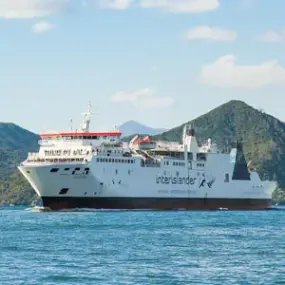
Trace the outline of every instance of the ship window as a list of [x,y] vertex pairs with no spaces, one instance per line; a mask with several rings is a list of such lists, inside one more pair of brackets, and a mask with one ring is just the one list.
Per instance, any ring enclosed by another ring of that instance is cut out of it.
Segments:
[[225,174],[225,178],[224,182],[227,182],[225,183],[229,182],[229,174],[227,174],[229,173]]
[[53,172],[58,172],[59,169],[57,168],[53,168],[49,171],[51,172],[55,173]]
[[97,162],[99,162],[99,158],[97,158]]
[[63,170],[68,171],[70,170],[70,168],[66,168]]
[[112,159],[112,163],[114,163],[114,159]]
[[206,161],[206,153],[197,153],[197,160],[200,161]]
[[193,153],[188,153],[188,160],[193,160]]
[[119,160],[115,159],[115,163],[119,162],[117,161]]
[[128,160],[128,163],[130,163],[130,160]]
[[75,168],[75,172],[76,171],[80,170],[80,168]]

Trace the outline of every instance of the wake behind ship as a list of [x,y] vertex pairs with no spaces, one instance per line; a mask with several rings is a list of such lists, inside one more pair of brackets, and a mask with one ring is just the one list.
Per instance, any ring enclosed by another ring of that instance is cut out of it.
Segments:
[[41,135],[39,153],[29,153],[27,158],[18,168],[31,185],[42,200],[44,207],[54,210],[80,208],[111,209],[152,209],[169,210],[180,209],[205,210],[225,208],[231,210],[258,210],[271,208],[272,193],[276,186],[276,182],[261,181],[258,173],[247,165],[243,152],[242,146],[239,142],[229,153],[221,153],[215,144],[209,139],[206,144],[198,147],[194,129],[189,126],[185,125],[182,137],[182,143],[161,141],[152,141],[150,137],[141,138],[137,135],[128,143],[121,141],[121,134],[119,130],[108,132],[90,132],[91,112],[90,106],[88,112],[83,113],[84,119],[80,131],[59,133],[46,133]]

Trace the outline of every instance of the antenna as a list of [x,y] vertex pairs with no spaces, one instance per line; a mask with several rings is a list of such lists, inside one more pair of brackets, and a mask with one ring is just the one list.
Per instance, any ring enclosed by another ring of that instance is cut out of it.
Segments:
[[71,134],[73,131],[73,122],[72,118],[70,118],[70,122]]

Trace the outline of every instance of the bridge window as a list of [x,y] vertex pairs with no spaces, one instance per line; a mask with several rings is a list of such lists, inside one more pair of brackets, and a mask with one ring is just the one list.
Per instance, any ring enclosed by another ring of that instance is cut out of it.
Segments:
[[58,172],[59,169],[57,168],[53,168],[49,171],[53,173]]

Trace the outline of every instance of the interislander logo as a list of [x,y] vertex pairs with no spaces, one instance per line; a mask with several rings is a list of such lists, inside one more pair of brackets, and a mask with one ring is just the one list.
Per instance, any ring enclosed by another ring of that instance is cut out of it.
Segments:
[[156,183],[159,184],[179,184],[194,185],[197,179],[198,178],[192,178],[189,176],[185,177],[173,176],[172,175],[166,176],[160,175],[162,176],[156,176]]
[[199,186],[199,188],[203,187],[207,187],[211,188],[214,183],[216,179],[215,178],[207,179],[203,173],[202,176],[204,176],[199,178],[201,179],[191,177],[189,176],[180,177],[179,174],[176,174],[176,176],[168,175],[162,175],[156,176],[156,183],[159,184],[175,184],[194,185],[196,182]]

